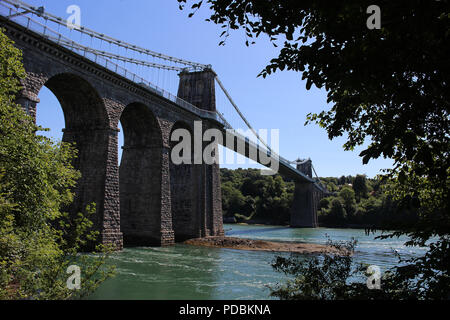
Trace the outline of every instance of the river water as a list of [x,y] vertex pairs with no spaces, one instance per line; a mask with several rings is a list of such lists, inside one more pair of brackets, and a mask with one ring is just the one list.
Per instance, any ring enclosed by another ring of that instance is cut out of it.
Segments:
[[[290,256],[288,253],[280,253],[199,247],[178,244],[170,247],[157,247],[127,248],[111,257],[109,262],[116,265],[116,276],[102,284],[89,299],[270,299],[267,285],[273,285],[286,279],[284,275],[273,271],[271,264],[276,255]],[[357,239],[358,243],[355,254],[355,261],[378,265],[382,271],[396,264],[398,260],[392,250],[396,250],[404,257],[416,256],[424,253],[427,248],[412,248],[403,246],[406,238],[397,238],[385,240],[376,240],[373,234],[367,236],[363,229],[333,229],[329,228],[301,229],[273,226],[237,225],[223,225],[227,236],[276,241],[289,241],[324,244],[328,236],[334,241]]]

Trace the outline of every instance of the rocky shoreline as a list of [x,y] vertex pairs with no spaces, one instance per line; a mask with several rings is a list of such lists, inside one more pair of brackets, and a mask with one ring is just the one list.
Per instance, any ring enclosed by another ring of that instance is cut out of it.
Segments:
[[184,244],[199,246],[225,248],[242,250],[259,251],[282,252],[288,252],[306,254],[331,253],[339,253],[337,249],[326,245],[306,243],[290,242],[279,242],[259,240],[243,239],[241,238],[218,236],[192,239],[191,239],[184,242]]

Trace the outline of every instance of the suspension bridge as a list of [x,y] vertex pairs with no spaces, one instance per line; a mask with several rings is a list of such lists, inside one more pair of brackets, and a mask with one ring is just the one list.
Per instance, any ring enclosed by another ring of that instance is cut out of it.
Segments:
[[[90,202],[96,202],[99,207],[95,223],[102,235],[102,241],[116,243],[119,248],[124,244],[168,244],[188,238],[223,234],[219,169],[218,164],[190,164],[174,165],[170,160],[170,150],[173,145],[169,136],[177,127],[192,131],[194,121],[202,121],[204,130],[218,127],[233,143],[224,146],[265,166],[275,163],[280,174],[293,180],[296,185],[291,217],[291,226],[304,227],[317,227],[317,202],[328,192],[320,181],[310,159],[290,161],[276,153],[253,127],[237,105],[211,65],[203,64],[163,54],[120,40],[81,26],[68,26],[65,20],[46,11],[44,7],[34,7],[17,0],[0,0],[0,23],[6,34],[23,53],[23,62],[27,76],[23,83],[24,90],[17,100],[31,116],[35,117],[39,91],[44,86],[50,89],[58,99],[64,112],[66,124],[62,141],[75,142],[80,153],[75,165],[83,175],[76,187],[76,198],[71,210],[75,212]],[[120,168],[117,159],[117,135],[119,121],[122,125],[125,140]],[[229,104],[216,106],[216,83]],[[235,129],[245,129],[246,135]]]

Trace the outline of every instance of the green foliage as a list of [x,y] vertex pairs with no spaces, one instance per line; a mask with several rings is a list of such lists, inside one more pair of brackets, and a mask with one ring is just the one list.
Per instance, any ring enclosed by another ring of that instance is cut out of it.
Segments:
[[[369,179],[363,176],[365,181],[366,190],[373,190],[357,201],[356,194],[353,187],[348,184],[348,181],[356,181],[358,176],[354,177],[341,177],[338,181],[337,189],[333,196],[322,199],[319,204],[318,213],[319,222],[321,226],[334,227],[351,227],[380,228],[386,225],[388,221],[392,222],[397,221],[398,223],[396,227],[390,227],[393,229],[401,227],[400,222],[405,223],[412,223],[417,220],[417,210],[412,209],[408,211],[403,210],[400,205],[399,201],[395,200],[390,193],[392,187],[391,183],[378,177],[374,179]],[[336,202],[334,212],[340,214],[332,214],[330,204],[335,200],[341,202],[345,214],[344,215]],[[322,182],[337,178],[321,178]]]
[[0,103],[4,104],[11,103],[15,100],[14,94],[20,90],[20,79],[25,77],[25,73],[21,61],[21,54],[20,50],[14,47],[11,42],[3,33],[0,28],[0,43],[1,47],[0,54]]
[[326,184],[326,189],[330,192],[336,192],[338,189],[337,185],[333,182],[330,182]]
[[240,212],[243,207],[245,202],[245,198],[242,194],[240,190],[234,188],[230,181],[222,184],[222,201],[223,211],[225,214],[232,215],[236,213]]
[[339,196],[343,201],[344,206],[346,211],[348,215],[353,215],[353,214],[355,210],[355,193],[352,188],[346,187],[345,187],[340,190],[339,195]]
[[249,216],[247,216],[237,213],[235,213],[234,216],[236,222],[239,223],[243,223],[247,222],[252,219],[253,215],[253,214]]
[[[222,187],[222,209],[225,217],[235,217],[238,222],[255,222],[271,224],[290,224],[290,211],[295,187],[293,182],[285,181],[280,176],[270,177],[260,175],[257,169],[239,169],[235,170],[221,169]],[[320,178],[324,184],[336,183],[334,195],[321,199],[319,203],[318,216],[320,225],[328,227],[360,227],[369,228],[382,227],[387,220],[407,223],[417,220],[417,213],[413,209],[409,211],[399,210],[399,204],[390,193],[392,185],[378,178],[372,179],[364,178],[367,190],[373,190],[357,203],[354,189],[348,183],[356,180],[356,177],[346,176],[339,179],[331,177]]]
[[345,226],[346,221],[347,213],[340,200],[335,198],[336,199],[333,199],[331,203],[331,207],[326,217],[326,222],[331,225],[340,227]]
[[[329,2],[313,0],[303,1],[287,1],[279,0],[268,3],[255,0],[232,1],[207,0],[212,13],[208,20],[229,30],[244,29],[247,40],[256,38],[261,34],[267,35],[272,43],[277,46],[283,42],[279,54],[260,74],[264,77],[278,70],[291,70],[300,72],[308,90],[314,85],[327,90],[331,110],[308,116],[308,122],[314,122],[326,129],[330,138],[349,135],[344,149],[352,150],[367,138],[372,142],[360,153],[364,163],[381,156],[392,158],[396,164],[396,172],[402,172],[405,177],[411,168],[420,176],[446,180],[450,149],[449,122],[450,95],[447,81],[450,68],[448,41],[450,36],[450,19],[448,13],[448,1],[435,1],[428,3],[418,0],[386,2],[382,5],[382,26],[380,30],[369,30],[366,25],[368,15],[365,10],[373,3],[369,1],[341,1]],[[415,166],[411,167],[407,161],[415,161]],[[187,0],[177,0],[183,4]],[[230,34],[226,32],[222,35],[226,37]]]
[[[260,74],[266,76],[278,70],[293,70],[301,73],[308,89],[313,85],[327,90],[331,110],[308,115],[308,123],[314,122],[326,129],[330,139],[347,134],[347,140],[343,147],[350,151],[370,138],[370,142],[360,155],[364,163],[382,156],[394,159],[394,169],[386,171],[399,188],[393,188],[397,200],[405,201],[412,199],[433,215],[447,216],[444,220],[448,222],[450,150],[450,99],[447,80],[449,76],[450,65],[449,56],[450,19],[448,13],[448,1],[435,1],[427,4],[419,0],[383,3],[382,14],[382,26],[380,30],[369,30],[366,26],[368,1],[336,1],[332,3],[321,1],[272,1],[268,3],[255,0],[232,1],[207,0],[196,1],[195,12],[204,1],[211,8],[211,15],[208,21],[224,26],[228,30],[244,29],[247,39],[253,39],[264,33],[275,46],[280,38],[284,43],[278,54]],[[430,214],[423,214],[425,225]],[[182,8],[186,0],[178,0]],[[437,231],[442,225],[434,224]],[[430,199],[437,200],[430,206]],[[228,31],[223,33],[225,37],[229,35]],[[444,228],[450,229],[447,223]]]
[[[88,218],[95,213],[95,205],[88,207],[85,213],[79,213],[75,218],[60,210],[72,202],[74,195],[71,191],[81,174],[70,164],[76,156],[76,149],[70,144],[54,142],[35,133],[42,128],[36,126],[31,118],[13,101],[20,88],[20,81],[25,75],[21,62],[21,53],[0,30],[0,231],[0,299],[61,299],[78,298],[89,294],[103,281],[112,274],[112,268],[104,268],[106,256],[112,248],[98,246],[98,256],[86,255],[79,255],[78,251],[90,241],[94,241],[98,233],[92,232],[92,223]],[[71,264],[76,264],[82,269],[81,290],[69,290],[66,285],[67,278],[66,269]]]
[[[344,242],[334,242],[328,239],[327,245],[338,250],[342,254],[333,254],[325,250],[318,256],[306,257],[292,254],[290,258],[277,256],[272,265],[276,271],[285,273],[290,278],[284,283],[279,283],[275,286],[269,286],[272,296],[285,300],[339,300],[348,299],[371,300],[408,300],[412,299],[431,300],[446,300],[450,299],[448,288],[450,281],[447,275],[436,270],[445,270],[450,260],[450,247],[441,242],[439,246],[432,244],[431,249],[422,257],[404,260],[399,256],[399,267],[394,267],[381,274],[380,289],[368,289],[367,284],[367,270],[368,264],[357,264],[352,260],[356,244],[355,240]],[[420,278],[415,276],[421,274]]]
[[292,200],[294,187],[294,183],[285,181],[279,176],[264,176],[260,175],[259,170],[253,169],[246,170],[242,169],[233,170],[221,169],[222,191],[222,206],[224,215],[237,217],[237,221],[255,221],[274,224],[285,224],[289,223],[290,217],[290,208]]
[[360,273],[362,269],[354,266],[352,263],[352,257],[356,243],[354,239],[348,242],[333,242],[328,238],[327,245],[336,250],[337,254],[332,254],[324,252],[317,256],[306,257],[297,255],[292,255],[288,258],[277,256],[272,266],[276,271],[285,273],[289,278],[286,283],[277,285],[273,287],[269,287],[271,291],[271,296],[279,298],[283,300],[332,300],[348,298],[350,289],[354,286],[349,283],[349,278]]
[[319,210],[322,209],[328,209],[330,205],[330,199],[328,198],[322,198],[319,202]]
[[357,175],[354,180],[352,186],[352,187],[354,191],[357,202],[359,202],[361,198],[366,198],[367,196],[368,191],[368,187],[366,183],[366,176],[364,175]]

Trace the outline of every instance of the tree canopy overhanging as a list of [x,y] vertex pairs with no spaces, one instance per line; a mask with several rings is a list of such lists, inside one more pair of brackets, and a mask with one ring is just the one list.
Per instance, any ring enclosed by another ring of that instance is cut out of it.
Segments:
[[[448,0],[436,1],[409,0],[393,1],[364,1],[276,0],[270,1],[248,0],[195,0],[190,7],[190,18],[206,3],[211,13],[207,20],[222,27],[220,46],[224,44],[231,31],[242,29],[246,37],[245,45],[251,45],[261,34],[266,35],[271,43],[280,48],[278,57],[273,57],[259,75],[265,77],[276,71],[290,70],[300,72],[308,90],[313,86],[326,89],[328,105],[319,114],[308,114],[306,123],[316,123],[326,130],[330,139],[346,135],[345,150],[350,150],[369,142],[360,155],[364,164],[379,157],[394,159],[394,167],[386,170],[385,178],[390,180],[391,193],[395,200],[400,202],[399,210],[418,209],[420,218],[409,224],[402,223],[386,225],[386,229],[397,229],[390,236],[409,235],[408,245],[424,245],[432,238],[434,242],[423,258],[410,261],[407,267],[396,269],[394,280],[403,284],[409,298],[450,298],[449,287],[450,210],[449,206],[450,140],[450,92],[448,85],[450,69],[450,9]],[[374,4],[380,8],[381,29],[369,29],[366,22],[370,16],[366,9]],[[181,9],[185,8],[188,0],[178,0]]]
[[[308,114],[307,122],[316,122],[328,131],[329,139],[348,134],[344,149],[351,150],[368,139],[371,143],[360,154],[364,163],[381,156],[392,158],[396,166],[389,172],[404,183],[407,176],[424,177],[438,190],[445,191],[448,183],[450,138],[449,96],[448,83],[450,67],[450,38],[450,17],[448,1],[380,1],[376,4],[381,8],[381,29],[370,30],[365,23],[369,16],[365,11],[372,1],[306,1],[284,0],[269,1],[246,0],[209,0],[205,1],[193,1],[191,16],[206,2],[210,7],[211,15],[207,20],[220,25],[225,29],[221,36],[228,37],[231,30],[242,28],[245,32],[247,39],[254,39],[265,33],[273,44],[284,41],[279,53],[260,74],[264,77],[276,71],[291,70],[301,72],[308,90],[312,85],[326,89],[331,108],[318,114]],[[187,0],[178,0],[182,9]],[[441,195],[448,201],[448,190]]]

